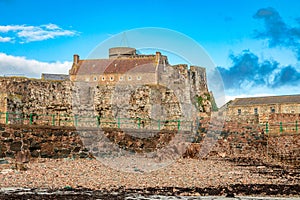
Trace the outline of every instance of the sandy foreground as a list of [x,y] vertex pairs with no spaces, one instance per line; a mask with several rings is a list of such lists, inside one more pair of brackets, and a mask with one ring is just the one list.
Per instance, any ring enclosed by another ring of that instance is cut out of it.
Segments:
[[117,170],[106,166],[101,162],[97,160],[81,159],[38,159],[29,163],[25,164],[27,169],[26,171],[14,169],[14,163],[0,164],[0,188],[9,187],[42,188],[54,189],[67,188],[85,188],[93,190],[100,190],[104,189],[109,190],[120,188],[130,189],[135,188],[161,188],[165,187],[196,188],[228,186],[236,184],[264,184],[287,185],[300,185],[300,180],[299,171],[294,169],[288,170],[271,166],[240,166],[235,163],[227,161],[223,159],[203,160],[191,159],[180,159],[165,167],[151,172],[126,172],[123,170]]

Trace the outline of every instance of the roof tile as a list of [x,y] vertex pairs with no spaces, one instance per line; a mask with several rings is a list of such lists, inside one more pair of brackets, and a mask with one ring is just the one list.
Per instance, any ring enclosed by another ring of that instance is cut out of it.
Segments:
[[300,103],[300,95],[286,95],[282,96],[273,96],[259,97],[241,98],[237,98],[232,102],[231,106],[245,106],[249,105],[268,104],[273,104],[292,103]]
[[76,72],[72,71],[72,75],[78,74],[76,75],[97,74],[106,74],[117,73],[121,74],[130,72],[137,73],[151,73],[155,72],[155,56],[148,56],[146,57],[132,57],[128,58],[106,59],[84,60],[80,60],[78,64],[78,69]]

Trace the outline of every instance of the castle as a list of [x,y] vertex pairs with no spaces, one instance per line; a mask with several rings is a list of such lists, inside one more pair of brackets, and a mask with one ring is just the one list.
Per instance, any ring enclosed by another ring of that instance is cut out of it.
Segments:
[[211,109],[211,96],[207,87],[205,68],[183,64],[177,65],[170,65],[167,57],[158,52],[153,55],[143,55],[137,54],[135,48],[122,47],[109,48],[109,58],[81,60],[78,55],[73,55],[73,63],[68,76],[48,75],[43,74],[42,79],[33,79],[18,77],[0,77],[0,123],[10,123],[76,126],[86,126],[89,120],[83,121],[82,117],[90,117],[95,125],[115,127],[117,123],[105,123],[105,119],[114,118],[113,122],[121,118],[133,120],[137,123],[142,123],[144,127],[150,127],[153,120],[163,120],[170,125],[173,120],[193,120],[195,116],[200,117],[206,117],[210,115]]
[[166,84],[170,82],[166,79],[172,78],[172,82],[176,83],[176,82],[180,83],[182,78],[181,74],[192,85],[197,92],[207,91],[206,74],[205,68],[193,66],[188,67],[186,64],[178,65],[173,66],[169,64],[167,56],[165,56],[158,52],[154,55],[139,55],[136,53],[136,49],[127,47],[117,47],[109,49],[109,58],[105,59],[98,59],[80,60],[79,55],[73,55],[73,65],[69,72],[71,82],[72,81],[78,81],[95,82],[100,85],[129,84]]

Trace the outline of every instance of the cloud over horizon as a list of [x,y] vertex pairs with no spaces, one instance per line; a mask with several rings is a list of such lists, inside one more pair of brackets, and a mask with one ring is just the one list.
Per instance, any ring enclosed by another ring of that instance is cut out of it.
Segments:
[[232,66],[229,68],[217,67],[223,79],[225,89],[242,89],[250,89],[256,87],[260,87],[265,86],[271,89],[277,87],[291,86],[295,86],[300,85],[300,72],[294,67],[289,65],[287,66],[281,66],[278,62],[271,59],[267,60],[260,61],[258,56],[248,50],[245,50],[238,55],[230,54],[229,57],[232,61]]
[[66,74],[68,74],[68,70],[72,67],[72,62],[64,61],[66,62],[58,62],[60,61],[50,63],[46,62],[42,62],[35,60],[31,60],[24,57],[8,55],[0,52],[0,67],[1,71],[0,76],[23,76],[36,78],[40,78],[42,73]]
[[264,25],[263,30],[255,30],[255,34],[254,39],[261,40],[267,40],[268,48],[285,48],[293,52],[298,61],[298,62],[295,66],[282,64],[272,58],[260,58],[257,53],[252,52],[249,50],[245,50],[239,53],[230,53],[228,58],[232,61],[230,67],[218,66],[217,69],[222,77],[225,89],[228,95],[235,96],[253,96],[280,93],[278,94],[298,93],[300,82],[300,72],[297,68],[300,63],[300,18],[295,19],[299,25],[299,27],[291,27],[285,23],[277,11],[273,8],[263,8],[258,10],[254,16],[254,19],[264,20]]
[[269,7],[270,8],[265,8],[259,9],[253,17],[255,18],[253,19],[259,19],[264,21],[264,30],[255,30],[255,38],[258,39],[266,39],[270,48],[279,47],[284,47],[289,49],[293,51],[296,55],[298,60],[300,61],[300,18],[295,18],[296,23],[297,21],[298,27],[292,27],[285,23],[278,12],[273,8]]
[[73,36],[78,34],[78,32],[73,30],[65,30],[61,28],[55,24],[48,24],[38,26],[18,25],[0,25],[0,42],[14,42],[25,43],[37,41],[41,41],[63,36]]

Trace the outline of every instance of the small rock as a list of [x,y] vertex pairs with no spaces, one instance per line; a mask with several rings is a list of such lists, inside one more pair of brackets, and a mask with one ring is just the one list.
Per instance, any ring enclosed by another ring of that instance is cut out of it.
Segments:
[[74,189],[70,186],[65,186],[64,189],[68,191],[72,191]]
[[0,171],[1,174],[7,174],[13,171],[13,169],[2,169],[4,170]]
[[4,159],[0,159],[0,164],[8,164],[9,162],[8,161]]
[[228,193],[227,193],[225,197],[228,198],[235,198],[235,197],[234,193],[230,192]]
[[266,166],[257,166],[257,169],[262,169],[266,168]]
[[2,134],[2,138],[3,137],[7,138],[10,137],[10,133],[6,132],[3,132]]

